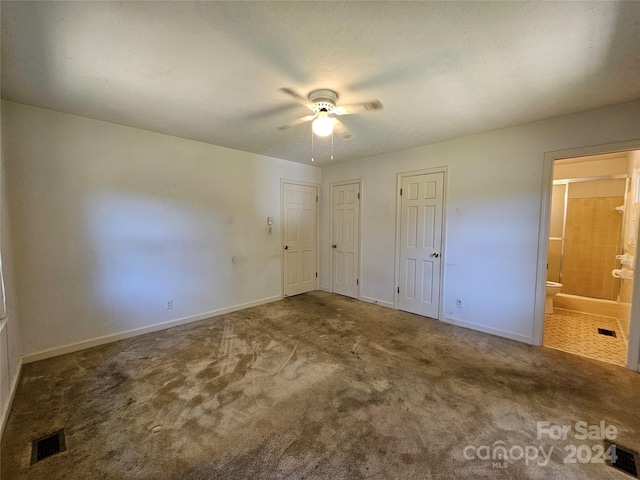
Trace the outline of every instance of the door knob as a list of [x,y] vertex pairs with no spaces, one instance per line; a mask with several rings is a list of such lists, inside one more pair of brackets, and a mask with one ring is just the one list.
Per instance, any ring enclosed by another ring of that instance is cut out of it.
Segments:
[[439,253],[433,253],[431,256],[435,258],[438,258],[439,257]]
[[335,245],[332,245],[332,248],[335,248],[333,249],[337,248],[337,245],[333,244]]
[[288,250],[289,247],[288,246],[284,246],[284,249],[287,250]]

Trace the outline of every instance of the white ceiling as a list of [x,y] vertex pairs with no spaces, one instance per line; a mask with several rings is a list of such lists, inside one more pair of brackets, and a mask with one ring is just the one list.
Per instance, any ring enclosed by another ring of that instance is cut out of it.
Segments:
[[[304,95],[316,88],[331,88],[340,94],[339,104],[381,100],[384,110],[341,118],[356,136],[349,141],[335,139],[335,161],[344,161],[419,146],[452,138],[640,99],[640,2],[165,2],[2,2],[2,97],[9,100],[309,164],[311,132],[308,124],[281,131],[275,128],[309,112],[277,89],[288,86]],[[326,163],[329,141],[316,141],[316,159]]]

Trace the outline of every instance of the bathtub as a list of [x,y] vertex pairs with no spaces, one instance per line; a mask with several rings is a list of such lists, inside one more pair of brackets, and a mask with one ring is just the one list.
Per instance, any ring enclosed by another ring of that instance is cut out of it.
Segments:
[[562,293],[558,293],[554,298],[554,306],[557,308],[561,308],[581,312],[618,318],[619,314],[619,303],[616,301],[593,298]]

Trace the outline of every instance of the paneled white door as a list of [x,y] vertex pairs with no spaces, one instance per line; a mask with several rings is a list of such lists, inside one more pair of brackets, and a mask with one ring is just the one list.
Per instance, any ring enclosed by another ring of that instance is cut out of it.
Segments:
[[354,298],[358,298],[359,272],[359,227],[360,205],[360,183],[332,186],[332,202],[333,206],[332,217],[332,231],[333,235],[332,250],[332,292]]
[[317,285],[317,187],[287,183],[283,183],[283,228],[284,268],[283,272],[284,280],[284,296],[291,296],[315,290]]
[[444,176],[443,172],[434,173],[403,177],[401,187],[401,208],[399,302],[399,309],[437,319],[439,312],[441,257]]

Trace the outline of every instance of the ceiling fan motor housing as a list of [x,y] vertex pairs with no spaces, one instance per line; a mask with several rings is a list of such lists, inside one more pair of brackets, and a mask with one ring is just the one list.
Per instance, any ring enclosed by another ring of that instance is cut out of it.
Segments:
[[326,89],[318,89],[310,92],[308,96],[309,100],[315,104],[315,109],[316,113],[321,111],[325,111],[329,113],[335,108],[337,99],[338,99],[338,94],[334,91]]

